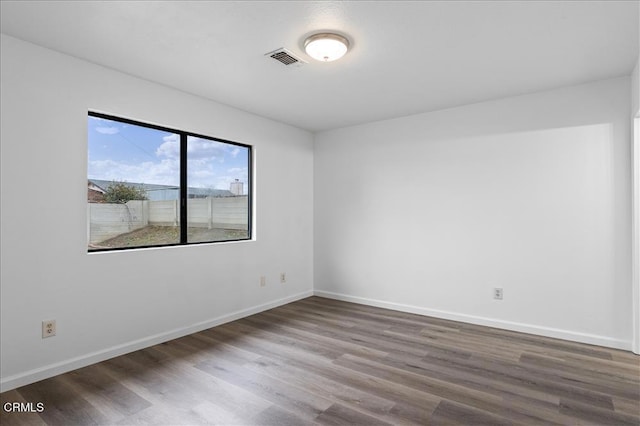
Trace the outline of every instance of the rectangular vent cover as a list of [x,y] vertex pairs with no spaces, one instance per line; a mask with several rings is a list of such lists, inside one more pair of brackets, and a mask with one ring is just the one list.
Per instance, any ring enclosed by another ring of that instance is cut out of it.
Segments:
[[270,52],[264,55],[270,57],[287,66],[295,66],[299,67],[306,63],[306,62],[301,59],[297,57],[292,53],[286,49],[281,48],[274,51]]

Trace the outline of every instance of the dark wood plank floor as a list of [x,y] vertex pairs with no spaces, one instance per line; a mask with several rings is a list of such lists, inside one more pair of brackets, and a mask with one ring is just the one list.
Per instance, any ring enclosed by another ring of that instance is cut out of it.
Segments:
[[448,321],[315,297],[303,300],[189,336],[161,344],[1,394],[1,402],[44,402],[43,413],[8,413],[3,410],[0,419],[1,425],[86,425],[93,424],[148,425],[191,425],[208,424],[277,425],[338,424],[359,425],[395,424],[534,425],[640,425],[640,357],[627,352]]

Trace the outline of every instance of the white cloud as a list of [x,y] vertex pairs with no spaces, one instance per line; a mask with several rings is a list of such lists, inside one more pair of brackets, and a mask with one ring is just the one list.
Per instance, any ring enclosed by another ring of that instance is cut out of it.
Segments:
[[180,145],[179,136],[176,134],[173,134],[163,137],[164,142],[157,148],[156,153],[157,157],[164,157],[168,158],[173,159],[179,158],[180,149]]
[[119,129],[115,127],[96,127],[95,129],[98,133],[111,135],[119,133]]
[[187,154],[190,161],[197,159],[205,159],[209,161],[218,161],[219,163],[223,163],[227,152],[226,144],[216,141],[194,137],[190,137],[188,141]]
[[179,160],[173,159],[165,159],[158,163],[150,162],[145,162],[133,165],[115,161],[110,160],[102,160],[90,161],[88,165],[88,177],[96,179],[123,181],[137,183],[147,183],[169,185],[179,185]]

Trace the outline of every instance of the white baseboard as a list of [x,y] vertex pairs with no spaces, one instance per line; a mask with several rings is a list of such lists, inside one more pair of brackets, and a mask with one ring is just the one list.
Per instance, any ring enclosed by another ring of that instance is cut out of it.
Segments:
[[239,319],[286,304],[314,295],[312,290],[304,292],[273,301],[234,312],[188,326],[176,329],[98,351],[60,362],[31,370],[26,372],[0,379],[0,393],[70,371],[103,361],[128,353],[191,334],[213,327]]
[[438,318],[497,328],[548,337],[624,350],[631,350],[632,346],[630,341],[615,339],[609,337],[589,334],[527,324],[457,313],[426,308],[384,301],[319,290],[314,290],[314,295],[322,297],[388,309]]

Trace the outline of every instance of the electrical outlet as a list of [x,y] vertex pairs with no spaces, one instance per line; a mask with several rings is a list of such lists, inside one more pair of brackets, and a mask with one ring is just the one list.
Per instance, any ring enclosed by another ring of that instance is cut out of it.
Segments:
[[494,288],[493,293],[493,298],[497,300],[502,300],[503,298],[503,289],[501,288]]
[[262,287],[266,286],[266,276],[261,276],[260,279],[260,286]]
[[45,320],[47,321],[42,321],[42,338],[46,338],[51,337],[56,335],[56,321],[54,320]]
[[285,274],[284,272],[280,274],[280,282],[282,283],[286,283],[286,272]]

